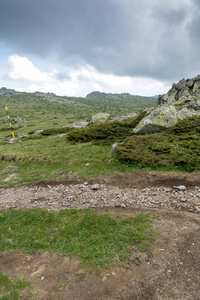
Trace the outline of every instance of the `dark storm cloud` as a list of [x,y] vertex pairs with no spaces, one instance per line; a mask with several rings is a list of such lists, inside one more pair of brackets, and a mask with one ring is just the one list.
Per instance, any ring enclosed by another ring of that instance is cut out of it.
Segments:
[[171,0],[167,2],[143,0],[139,1],[133,0],[30,0],[0,0],[0,41],[4,41],[15,51],[25,55],[34,54],[44,58],[53,53],[64,66],[75,61],[79,63],[84,62],[92,65],[102,72],[114,73],[118,75],[145,76],[166,80],[176,79],[185,76],[194,76],[200,69],[199,51],[200,41],[199,37],[200,19],[200,9],[199,0],[193,1],[190,6],[188,1]]

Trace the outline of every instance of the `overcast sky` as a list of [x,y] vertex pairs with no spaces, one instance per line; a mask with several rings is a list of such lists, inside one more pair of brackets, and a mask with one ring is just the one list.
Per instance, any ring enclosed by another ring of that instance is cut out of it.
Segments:
[[18,90],[34,92],[34,91],[53,92],[59,95],[78,96],[85,96],[92,91],[96,91],[116,93],[129,92],[130,94],[151,95],[166,93],[173,83],[183,78],[190,78],[200,74],[200,0],[98,0],[0,0],[0,87],[4,86]]

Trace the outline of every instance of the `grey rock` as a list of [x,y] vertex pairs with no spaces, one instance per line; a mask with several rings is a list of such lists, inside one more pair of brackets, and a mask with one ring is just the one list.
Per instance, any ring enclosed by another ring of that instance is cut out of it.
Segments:
[[18,132],[18,133],[17,137],[21,137],[19,138],[23,137],[27,137],[27,135],[21,132]]
[[185,80],[186,79],[183,79],[176,84],[173,84],[171,89],[169,90],[167,94],[159,95],[157,102],[158,105],[162,105],[167,103],[169,104],[180,101],[181,99],[184,100],[191,99],[191,97],[196,96],[194,97],[200,98],[200,75],[199,75],[194,78]]
[[181,109],[182,110],[177,111],[177,116],[178,120],[182,120],[188,117],[194,116],[196,115],[200,115],[200,111],[197,111],[192,109],[188,109],[185,107]]
[[140,121],[140,122],[133,130],[134,133],[150,133],[162,131],[169,127],[173,125],[178,121],[177,112],[174,106],[165,105],[163,106],[159,106],[152,111],[149,115]]
[[95,184],[91,186],[91,189],[94,190],[99,190],[100,189],[100,185],[99,184]]
[[196,212],[200,213],[200,206],[196,206],[196,208],[195,206]]
[[191,80],[188,80],[187,84],[186,82],[186,86],[189,88],[192,88],[194,84],[194,82],[191,78]]
[[110,153],[113,154],[115,152],[118,144],[116,142],[114,145],[113,143]]
[[42,134],[40,133],[44,131],[42,130],[38,130],[34,132],[33,135],[37,135],[35,136]]
[[186,202],[187,200],[186,199],[182,197],[183,198],[180,198],[181,203],[182,202]]
[[76,123],[75,123],[71,126],[74,128],[83,128],[88,126],[89,125],[89,121],[81,120],[83,121],[80,121]]
[[100,186],[97,182],[96,184],[91,185],[90,189],[91,187],[91,190],[95,191],[100,190]]
[[199,81],[200,81],[200,74],[195,77],[193,79],[194,82]]
[[192,108],[196,111],[200,111],[200,100],[194,101],[195,100],[191,101],[190,100],[188,107],[190,108],[191,107]]
[[186,189],[187,188],[183,185],[179,185],[181,186],[175,186],[175,189],[179,191],[185,191]]
[[103,113],[101,112],[97,114],[92,117],[90,121],[90,124],[100,124],[104,123],[108,120],[109,116],[109,114],[107,113]]
[[168,93],[163,95],[159,95],[157,102],[158,106],[146,117],[142,120],[140,122],[133,130],[134,133],[144,134],[149,133],[158,132],[162,131],[178,122],[178,120],[182,120],[188,117],[195,116],[195,115],[200,116],[200,74],[194,78],[185,80],[185,79],[180,80],[177,84],[174,83]]
[[17,141],[17,138],[11,138],[8,143],[11,144]]
[[183,79],[181,80],[180,80],[176,87],[177,87],[177,90],[181,90],[184,86],[185,88],[186,82],[186,81],[187,80]]

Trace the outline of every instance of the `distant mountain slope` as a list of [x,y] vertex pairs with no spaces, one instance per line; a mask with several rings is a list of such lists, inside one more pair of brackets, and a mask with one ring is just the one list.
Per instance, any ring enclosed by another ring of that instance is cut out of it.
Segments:
[[107,93],[96,91],[94,91],[87,95],[86,98],[104,99],[107,98],[107,99],[120,100],[126,99],[137,100],[151,100],[155,98],[156,98],[156,96],[150,97],[141,96],[137,95],[132,95],[128,93],[123,93],[119,94],[115,93]]

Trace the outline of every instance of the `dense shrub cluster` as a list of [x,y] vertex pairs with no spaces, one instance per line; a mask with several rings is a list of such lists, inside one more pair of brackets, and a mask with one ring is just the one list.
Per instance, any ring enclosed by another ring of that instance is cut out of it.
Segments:
[[105,140],[103,139],[112,140],[123,139],[127,137],[128,136],[132,135],[132,129],[137,126],[141,119],[145,117],[148,114],[144,111],[142,111],[137,117],[132,120],[120,122],[119,121],[107,122],[109,123],[91,125],[87,127],[83,128],[75,129],[72,130],[67,137],[68,141],[81,142],[88,142],[94,140]]
[[178,122],[178,123],[169,129],[162,133],[158,133],[143,135],[137,135],[129,137],[122,144],[117,147],[116,154],[119,159],[125,160],[129,163],[134,164],[140,167],[147,167],[156,168],[165,166],[187,171],[200,170],[200,117],[193,117]]

